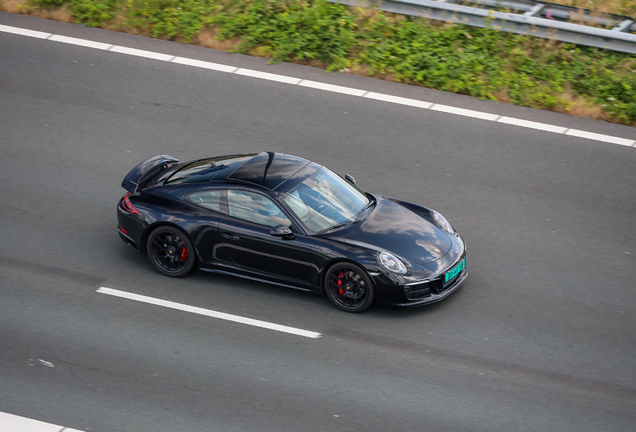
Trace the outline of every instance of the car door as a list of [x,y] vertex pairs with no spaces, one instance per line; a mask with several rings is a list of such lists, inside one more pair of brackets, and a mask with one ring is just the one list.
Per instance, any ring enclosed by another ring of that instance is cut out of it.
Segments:
[[[228,217],[222,220],[219,227],[224,246],[235,263],[245,269],[285,282],[300,283],[307,286],[310,282],[312,254],[307,237],[294,228],[292,222],[285,213],[273,200],[261,193],[238,189],[229,189],[227,193]],[[292,236],[275,236],[271,234],[272,229],[279,225],[291,227],[294,232]]]

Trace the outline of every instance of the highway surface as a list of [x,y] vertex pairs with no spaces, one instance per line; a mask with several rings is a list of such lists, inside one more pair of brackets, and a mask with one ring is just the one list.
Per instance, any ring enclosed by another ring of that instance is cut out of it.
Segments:
[[[0,411],[84,431],[243,431],[438,431],[451,432],[510,431],[582,432],[636,431],[636,148],[394,104],[0,32]],[[195,274],[179,281],[162,276],[116,236],[115,204],[125,191],[119,186],[126,173],[140,161],[160,153],[186,160],[208,156],[264,150],[297,154],[354,176],[364,190],[424,204],[443,213],[467,240],[469,277],[464,286],[442,303],[412,310],[374,308],[360,315],[341,313],[322,296],[219,275]],[[549,123],[635,140],[635,129],[565,116],[288,64],[266,65],[264,60],[0,12],[0,23],[358,88]],[[101,287],[318,333],[316,339],[99,293]]]

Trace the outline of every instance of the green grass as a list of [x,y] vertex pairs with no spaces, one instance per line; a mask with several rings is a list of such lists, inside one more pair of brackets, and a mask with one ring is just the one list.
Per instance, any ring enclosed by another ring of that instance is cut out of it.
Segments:
[[636,56],[629,55],[485,29],[446,24],[385,14],[375,10],[345,7],[322,0],[235,0],[30,0],[35,8],[67,6],[76,21],[86,25],[137,31],[154,37],[198,43],[202,32],[215,34],[217,39],[231,41],[229,48],[237,52],[267,57],[274,61],[290,61],[324,66],[330,71],[341,70],[488,99],[596,118],[636,126]]

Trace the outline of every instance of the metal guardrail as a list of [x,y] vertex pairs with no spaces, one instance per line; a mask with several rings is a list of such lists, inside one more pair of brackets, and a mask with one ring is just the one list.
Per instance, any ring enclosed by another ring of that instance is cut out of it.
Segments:
[[[474,4],[492,9],[502,9],[515,13],[520,13],[526,16],[531,16],[581,24],[592,24],[616,31],[629,32],[629,31],[636,32],[636,22],[630,17],[613,14],[602,13],[585,9],[579,8],[541,1],[529,0],[461,0],[462,5],[467,3]],[[445,0],[449,4],[455,4],[456,0]]]
[[[386,0],[376,5],[381,10],[403,15],[424,17],[435,20],[460,23],[471,26],[483,28],[489,27],[501,31],[522,34],[604,49],[636,55],[636,34],[627,33],[627,31],[636,31],[636,25],[633,20],[615,15],[597,16],[592,11],[584,11],[590,22],[611,27],[612,29],[599,28],[559,21],[572,18],[572,14],[578,9],[549,3],[527,0],[472,0],[473,3],[481,3],[489,7],[503,7],[526,12],[522,14],[500,12],[432,0]],[[329,0],[330,2],[363,7],[371,5],[368,1],[354,0]],[[536,17],[540,13],[549,18]]]

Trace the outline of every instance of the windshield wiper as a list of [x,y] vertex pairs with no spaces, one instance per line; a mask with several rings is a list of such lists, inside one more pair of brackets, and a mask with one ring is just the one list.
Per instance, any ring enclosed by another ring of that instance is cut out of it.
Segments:
[[316,234],[320,234],[331,231],[335,229],[354,224],[360,222],[363,214],[374,205],[378,202],[377,201],[374,196],[370,194],[366,194],[369,200],[366,206],[359,212],[354,220],[352,220],[337,224],[331,227],[324,229]]
[[356,220],[347,221],[333,226],[325,229],[317,233],[317,234],[321,234],[339,228],[349,225],[355,224],[356,223],[360,221],[356,219]]
[[374,205],[375,205],[377,201],[376,200],[372,195],[368,194],[369,198],[370,196],[369,202],[358,214],[355,221],[359,221],[364,213],[370,208]]

